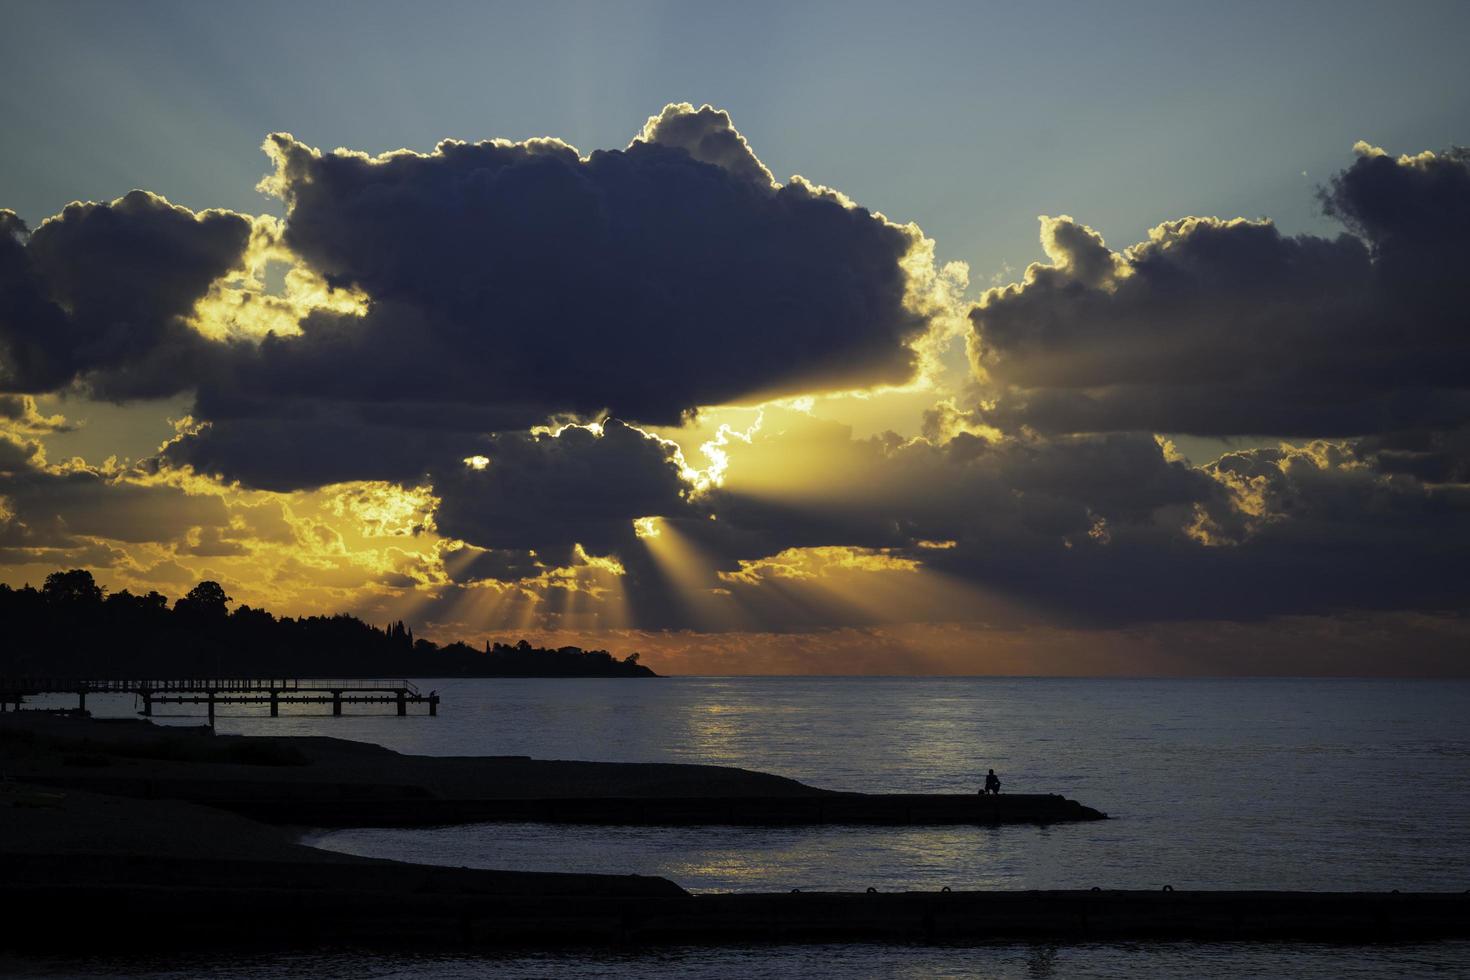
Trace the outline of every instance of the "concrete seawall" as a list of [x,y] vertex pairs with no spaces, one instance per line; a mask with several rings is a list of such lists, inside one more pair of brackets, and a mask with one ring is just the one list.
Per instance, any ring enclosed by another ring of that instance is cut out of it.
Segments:
[[833,794],[804,797],[622,797],[510,799],[281,799],[258,793],[241,799],[194,799],[265,822],[326,827],[375,826],[413,827],[478,822],[520,822],[686,826],[709,825],[922,825],[1050,823],[1107,819],[1103,813],[1057,795],[1013,795],[1007,796],[892,794]]
[[202,804],[278,825],[415,827],[477,822],[537,822],[624,825],[865,825],[1044,824],[1106,819],[1106,814],[1056,794],[874,794],[830,791],[767,773],[727,767],[661,763],[602,763],[521,757],[431,757],[404,755],[373,745],[320,737],[220,736],[209,731],[157,727],[146,723],[9,717],[0,722],[0,762],[14,779],[61,789],[143,800],[175,800]]
[[348,945],[371,949],[597,945],[640,946],[766,942],[878,942],[1121,941],[1152,939],[1231,941],[1293,940],[1365,943],[1470,937],[1470,896],[1459,894],[1105,891],[752,894],[654,897],[589,895],[375,893],[360,886],[339,889],[318,877],[315,888],[277,887],[0,885],[0,899],[13,909],[2,945],[15,948],[117,949],[117,943],[167,927],[171,945],[284,947]]

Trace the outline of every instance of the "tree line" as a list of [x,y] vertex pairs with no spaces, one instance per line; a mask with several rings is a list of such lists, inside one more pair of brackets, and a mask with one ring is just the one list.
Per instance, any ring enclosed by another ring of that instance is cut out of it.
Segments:
[[108,594],[85,569],[48,574],[42,588],[0,586],[0,627],[7,641],[0,645],[0,676],[160,677],[649,677],[658,675],[639,663],[637,652],[619,660],[605,650],[584,650],[578,647],[538,648],[523,640],[514,645],[487,642],[481,647],[457,641],[442,645],[418,637],[400,620],[379,628],[350,615],[282,617],[243,604],[230,611],[231,599],[217,582],[203,581],[170,605],[168,597],[154,590],[140,596],[125,589]]

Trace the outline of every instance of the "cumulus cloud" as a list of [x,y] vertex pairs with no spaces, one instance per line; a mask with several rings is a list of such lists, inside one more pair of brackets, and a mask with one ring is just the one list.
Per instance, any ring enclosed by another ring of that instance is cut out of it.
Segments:
[[183,540],[176,545],[176,550],[179,554],[200,557],[221,557],[242,556],[250,553],[250,548],[242,541],[228,537],[226,531],[216,527],[202,527],[191,529]]
[[[1459,487],[1429,485],[1385,462],[1394,451],[1347,440],[1230,453],[1206,467],[1193,467],[1161,439],[1138,433],[1044,437],[962,432],[937,438],[855,437],[849,427],[789,410],[768,407],[763,424],[723,447],[729,458],[723,484],[696,489],[674,448],[621,423],[497,441],[496,450],[435,478],[440,531],[474,544],[445,554],[443,564],[452,582],[533,581],[576,560],[575,545],[612,557],[623,573],[618,585],[641,626],[653,628],[813,629],[911,618],[1106,626],[1179,619],[1245,619],[1359,609],[1454,609],[1470,578],[1455,560],[1456,543],[1470,533],[1470,500]],[[636,518],[660,516],[638,531]]]
[[1410,477],[1428,484],[1470,484],[1470,426],[1441,431],[1411,430],[1366,437],[1352,443],[1354,454],[1380,473]]
[[[927,610],[931,618],[988,618],[1095,626],[1181,619],[1252,619],[1275,615],[1333,613],[1355,609],[1454,609],[1463,600],[1470,574],[1454,556],[1470,531],[1470,498],[1462,486],[1426,484],[1410,474],[1388,471],[1382,452],[1350,440],[1234,452],[1205,467],[1190,466],[1165,440],[1139,433],[1047,437],[959,434],[944,439],[855,438],[844,425],[793,416],[769,418],[747,443],[731,444],[728,479],[702,501],[720,519],[679,523],[675,528],[708,557],[720,583],[735,588],[777,578],[796,561],[771,560],[788,550],[843,546],[882,556],[884,565],[905,560],[972,590],[964,597],[947,597],[949,610]],[[1008,609],[986,606],[986,597],[1005,599]],[[934,579],[924,579],[920,591],[938,591]]]
[[594,426],[571,425],[556,433],[500,434],[489,440],[483,455],[434,471],[433,489],[440,502],[434,519],[441,534],[484,548],[535,553],[548,565],[570,565],[574,546],[580,545],[590,554],[606,554],[633,541],[635,518],[658,515],[673,516],[688,512],[691,487],[683,474],[684,464],[677,446],[616,419]]
[[755,518],[759,514],[789,513],[793,536],[803,527],[817,528],[828,540],[797,540],[792,543],[919,547],[918,542],[955,541],[996,548],[1034,536],[1052,549],[1085,542],[1098,520],[1151,531],[1155,514],[1168,507],[1185,511],[1214,492],[1210,481],[1177,459],[1171,459],[1153,436],[1130,434],[1049,439],[1004,437],[991,439],[962,432],[949,439],[902,439],[892,434],[856,439],[848,426],[791,413],[764,424],[748,443],[730,446],[730,471],[723,488],[711,495],[725,524],[757,524],[774,518]]
[[[1004,593],[1042,612],[1043,622],[1105,625],[1181,619],[1245,620],[1277,615],[1334,613],[1373,609],[1454,610],[1464,599],[1470,576],[1455,555],[1470,529],[1470,499],[1461,488],[1431,488],[1409,478],[1384,476],[1356,459],[1352,445],[1328,442],[1231,453],[1199,470],[1169,459],[1164,445],[1152,459],[1141,442],[1132,443],[1133,459],[1110,468],[1097,463],[1118,446],[1084,436],[1053,465],[1011,473],[1006,481],[1024,502],[1040,493],[1024,488],[1027,479],[1044,478],[1034,486],[1056,487],[1058,473],[1070,474],[1060,485],[1076,487],[1071,494],[1029,501],[1033,512],[1014,515],[1015,526],[976,520],[959,532],[956,546],[923,556],[926,565]],[[1086,487],[1089,472],[1098,472],[1113,494]],[[1144,483],[1135,493],[1125,487],[1130,471]]]
[[[935,313],[924,300],[932,253],[920,234],[797,177],[778,185],[721,109],[666,106],[626,148],[588,154],[555,139],[441,143],[430,153],[321,152],[283,133],[265,142],[276,169],[261,185],[287,204],[285,223],[219,211],[191,212],[140,190],[105,204],[75,204],[32,231],[11,211],[0,216],[0,391],[35,394],[81,383],[95,396],[124,401],[196,389],[195,426],[169,449],[168,459],[250,485],[283,489],[350,479],[412,480],[456,450],[406,431],[494,432],[527,429],[552,417],[595,418],[608,413],[646,423],[672,424],[700,406],[816,390],[904,383],[914,376]],[[268,291],[262,270],[271,262],[289,262],[284,293]]]
[[[767,422],[723,447],[729,458],[723,485],[700,483],[673,445],[618,422],[532,436],[498,436],[486,453],[434,477],[438,532],[471,544],[445,553],[444,570],[454,582],[534,580],[589,553],[613,558],[621,572],[618,586],[640,625],[667,628],[817,628],[903,615],[964,619],[995,612],[955,583],[1011,595],[1040,606],[1058,602],[1078,617],[1101,614],[1112,603],[1121,617],[1137,616],[1151,601],[1094,603],[1083,594],[1050,595],[1049,583],[1081,566],[1098,575],[1114,553],[1125,556],[1107,573],[1128,572],[1135,551],[1163,556],[1171,549],[1205,550],[1188,532],[1201,505],[1224,507],[1227,493],[1215,480],[1169,455],[1154,437],[1127,434],[1052,440],[1009,438],[992,441],[966,433],[945,441],[884,436],[855,439],[850,428],[793,411],[767,407]],[[867,596],[863,603],[832,601],[836,588]],[[910,574],[923,568],[943,572],[950,584]]]
[[283,492],[358,480],[384,480],[411,484],[426,479],[432,461],[455,459],[478,446],[482,436],[448,427],[438,430],[377,419],[370,406],[365,409],[300,400],[260,406],[264,416],[228,415],[206,422],[193,422],[161,449],[161,459],[176,467],[189,466],[198,472],[254,488]]
[[42,415],[35,400],[31,395],[0,394],[0,426],[11,431],[32,434],[46,434],[73,431],[80,427],[59,414]]
[[250,236],[250,220],[225,211],[192,212],[141,190],[108,203],[74,203],[30,232],[14,212],[0,210],[0,392],[45,392],[83,380],[104,397],[146,397],[170,394],[193,386],[205,341],[186,320],[214,281],[240,262]]
[[180,488],[150,481],[143,471],[111,465],[89,466],[78,459],[57,465],[47,463],[42,447],[35,441],[22,442],[0,432],[0,565],[30,565],[112,567],[127,564],[127,554],[116,545],[151,545],[176,541],[186,548],[192,543],[207,547],[229,523],[229,511],[219,496],[191,494]]
[[1069,218],[1043,219],[1043,238],[1050,261],[1029,267],[1023,282],[988,291],[972,311],[971,351],[977,370],[999,390],[979,416],[993,425],[1052,433],[1139,430],[1218,436],[1242,434],[1325,437],[1456,426],[1470,414],[1470,338],[1463,316],[1470,293],[1470,158],[1462,151],[1395,158],[1360,149],[1360,157],[1322,192],[1326,209],[1354,232],[1334,238],[1283,235],[1270,221],[1187,218],[1158,225],[1147,241],[1113,254],[1095,232]]
[[[904,381],[915,367],[911,343],[926,324],[906,307],[903,260],[917,235],[797,181],[778,187],[749,180],[748,167],[724,153],[708,164],[686,148],[685,116],[707,129],[709,113],[667,112],[625,151],[597,151],[585,158],[560,141],[441,143],[432,154],[323,154],[281,133],[267,143],[278,169],[269,185],[288,203],[285,243],[333,284],[351,284],[372,298],[369,315],[347,327],[307,321],[301,340],[283,340],[267,350],[255,389],[290,388],[329,372],[328,389],[372,386],[392,364],[397,397],[527,406],[529,423],[555,410],[592,414],[602,410],[645,422],[674,423],[686,410],[755,394]],[[725,135],[745,147],[722,113]],[[658,141],[666,129],[680,138],[671,146]]]
[[1429,324],[1405,326],[1429,329],[1443,325],[1442,288],[1458,287],[1462,300],[1470,289],[1463,277],[1464,260],[1470,251],[1470,149],[1457,148],[1441,153],[1428,152],[1395,158],[1361,141],[1355,148],[1358,159],[1320,192],[1324,209],[1370,245],[1381,276],[1391,284],[1402,299],[1417,298],[1426,311],[1440,314]]
[[464,584],[487,581],[506,582],[518,582],[536,578],[546,572],[551,566],[539,559],[535,551],[530,549],[490,549],[465,545],[444,551],[442,559],[445,572],[451,583]]
[[[1043,261],[1017,284],[988,291],[963,320],[977,377],[973,411],[954,392],[925,415],[922,437],[858,436],[847,426],[774,405],[744,434],[723,433],[702,473],[648,426],[678,424],[703,406],[907,382],[943,358],[964,273],[936,267],[932,242],[800,177],[778,184],[722,110],[668,105],[626,148],[583,154],[559,140],[444,142],[429,153],[322,152],[282,133],[266,141],[275,170],[262,186],[286,203],[284,221],[181,209],[141,191],[107,204],[74,205],[34,230],[0,211],[0,554],[14,564],[88,554],[117,565],[122,544],[137,581],[184,581],[193,559],[215,559],[226,572],[259,561],[274,596],[299,587],[333,597],[414,588],[446,618],[488,604],[542,624],[620,603],[627,620],[650,628],[815,629],[901,620],[1110,625],[1189,619],[1213,621],[1371,609],[1458,610],[1470,583],[1455,546],[1470,538],[1470,340],[1463,315],[1470,297],[1470,161],[1462,151],[1395,158],[1369,146],[1322,192],[1323,205],[1349,232],[1337,237],[1284,235],[1268,221],[1187,218],[1158,225],[1146,241],[1118,251],[1070,215],[1042,218]],[[42,413],[32,395],[73,386],[113,400],[193,389],[194,409],[156,459],[135,468],[48,463],[44,441],[69,423]],[[1196,468],[1153,433],[1287,436],[1281,446],[1242,449]],[[195,494],[202,474],[269,492],[328,487],[319,495]],[[268,289],[267,264],[289,264],[283,288]]]
[[921,235],[798,178],[777,185],[723,111],[686,105],[667,106],[626,149],[581,154],[560,140],[442,142],[430,153],[324,153],[282,133],[266,141],[276,172],[261,185],[288,205],[280,243],[328,287],[362,299],[361,309],[319,309],[299,321],[299,331],[231,348],[229,367],[201,381],[195,415],[204,425],[170,447],[169,459],[263,488],[307,487],[345,478],[410,480],[451,452],[431,433],[523,431],[552,417],[595,418],[608,414],[648,424],[673,424],[700,406],[812,391],[905,383],[918,371],[926,334],[941,312],[932,307],[932,252]]
[[1404,474],[1385,474],[1357,443],[1319,440],[1306,444],[1229,452],[1203,469],[1227,491],[1224,503],[1199,508],[1191,533],[1213,552],[1210,562],[1225,574],[1242,613],[1386,608],[1452,609],[1463,603],[1470,577],[1459,554],[1470,530],[1470,495],[1463,485],[1431,485]]
[[28,469],[34,461],[44,459],[43,447],[38,441],[24,438],[8,432],[0,432],[0,475]]
[[648,119],[637,141],[682,149],[696,160],[718,166],[759,186],[774,187],[777,183],[768,168],[758,159],[746,140],[735,128],[727,111],[705,105],[696,110],[690,103],[668,104],[661,113]]
[[182,536],[195,526],[228,524],[227,510],[218,496],[190,494],[175,487],[136,482],[124,471],[80,465],[61,467],[31,467],[12,473],[0,483],[0,490],[10,502],[16,520],[35,533],[56,537],[80,535],[129,542],[168,541]]

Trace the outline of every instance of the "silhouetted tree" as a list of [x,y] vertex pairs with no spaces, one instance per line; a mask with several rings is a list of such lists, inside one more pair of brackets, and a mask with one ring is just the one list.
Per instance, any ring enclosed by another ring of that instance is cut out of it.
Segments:
[[175,611],[201,617],[222,618],[227,614],[227,604],[233,601],[219,584],[213,581],[202,581],[175,603]]
[[64,572],[60,571],[48,575],[41,591],[48,601],[65,604],[96,604],[101,602],[104,590],[97,585],[91,573],[81,568]]
[[458,642],[442,645],[420,638],[400,619],[380,630],[350,615],[277,618],[267,611],[242,605],[227,613],[231,599],[216,582],[202,582],[169,608],[167,597],[155,591],[138,596],[125,589],[106,596],[88,571],[77,570],[53,572],[40,590],[27,586],[17,590],[0,583],[0,623],[4,623],[4,642],[0,644],[0,675],[160,676],[204,670],[247,676],[383,676],[460,677],[656,676],[632,654],[619,662],[606,651],[584,651],[574,646],[542,650],[523,640],[513,645],[486,641],[484,649]]

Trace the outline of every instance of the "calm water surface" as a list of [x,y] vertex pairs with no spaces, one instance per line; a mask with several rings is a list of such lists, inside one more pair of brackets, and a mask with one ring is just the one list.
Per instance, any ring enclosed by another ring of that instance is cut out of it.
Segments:
[[559,980],[570,977],[723,980],[843,977],[897,978],[903,980],[1118,980],[1141,978],[1229,978],[1233,980],[1319,980],[1379,980],[1383,978],[1465,978],[1470,944],[1458,943],[1353,948],[1313,945],[1161,944],[1002,945],[958,948],[907,946],[823,946],[677,948],[630,954],[606,953],[511,954],[464,958],[449,956],[386,956],[348,951],[259,957],[235,962],[179,957],[58,963],[0,961],[0,977],[177,980],[265,980],[286,977],[304,980],[456,980],[495,977]]
[[[996,767],[1010,792],[1059,792],[1110,813],[1106,823],[1038,828],[585,828],[538,825],[479,825],[421,830],[346,830],[312,835],[314,845],[355,853],[471,867],[657,873],[695,890],[1102,887],[1464,890],[1470,887],[1470,683],[1325,680],[1143,680],[802,678],[675,678],[658,680],[443,680],[422,682],[444,697],[440,717],[221,714],[220,732],[326,734],[375,742],[406,752],[442,755],[523,754],[543,758],[717,763],[766,770],[837,790],[973,792],[985,768]],[[454,977],[496,971],[518,976],[790,975],[1010,977],[1470,975],[1470,948],[1462,944],[1376,948],[1171,944],[1162,946],[993,947],[978,951],[893,947],[677,951],[645,957],[528,957],[488,960],[378,960],[353,976]],[[212,976],[322,975],[359,957],[276,958]],[[108,975],[105,962],[86,975]]]

